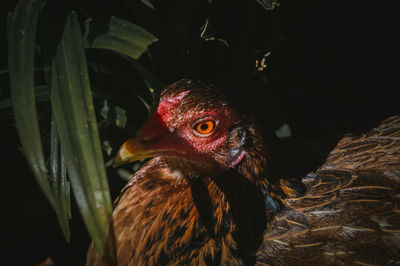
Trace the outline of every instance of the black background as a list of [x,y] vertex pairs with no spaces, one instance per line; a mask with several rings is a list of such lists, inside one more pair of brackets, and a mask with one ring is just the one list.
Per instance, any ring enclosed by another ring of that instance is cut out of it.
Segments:
[[[147,7],[133,1],[50,1],[41,16],[39,38],[57,39],[66,14],[73,9],[77,9],[82,19],[86,17],[107,18],[114,14],[142,25],[159,37],[162,45],[164,33],[177,38],[180,31],[191,40],[182,44],[192,47],[193,40],[197,40],[197,60],[189,67],[184,64],[179,48],[179,41],[173,42],[168,54],[155,44],[154,55],[157,65],[154,70],[157,76],[166,83],[185,77],[202,79],[214,82],[243,96],[243,105],[250,107],[262,123],[267,123],[269,128],[276,129],[286,122],[291,126],[293,137],[282,144],[283,154],[291,152],[289,147],[296,147],[294,152],[313,153],[322,143],[329,149],[342,133],[363,131],[376,125],[380,120],[400,112],[399,99],[399,44],[396,40],[399,34],[399,27],[397,9],[389,3],[356,1],[281,1],[280,7],[273,11],[266,11],[255,1],[213,1],[212,6],[206,1],[198,1],[194,10],[185,14],[185,1],[172,1],[154,2],[159,18],[170,31],[166,33],[160,30]],[[11,109],[1,110],[1,184],[1,237],[2,265],[36,265],[47,257],[51,257],[59,265],[84,265],[89,238],[74,204],[73,211],[71,244],[66,244],[57,223],[56,217],[40,190],[23,157],[14,124]],[[0,2],[0,49],[0,71],[7,68],[6,16],[15,6],[14,0]],[[218,42],[200,40],[200,28],[209,17],[216,36],[226,40],[230,48]],[[9,98],[9,86],[7,74],[0,74],[0,99]],[[254,62],[269,51],[273,52],[267,59],[268,68],[260,73],[254,69]],[[123,184],[113,173],[109,173],[114,198]],[[287,161],[282,164],[289,167],[303,164],[305,159],[298,162]],[[179,26],[182,21],[187,21],[186,27]],[[179,20],[174,12],[180,13]]]

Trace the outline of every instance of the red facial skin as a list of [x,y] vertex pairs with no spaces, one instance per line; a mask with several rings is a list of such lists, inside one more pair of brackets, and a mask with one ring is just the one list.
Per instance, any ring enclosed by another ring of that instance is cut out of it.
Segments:
[[[207,109],[197,112],[188,112],[173,121],[171,114],[172,110],[178,106],[183,98],[190,92],[184,91],[174,97],[168,97],[161,100],[154,115],[140,128],[139,135],[141,141],[152,149],[158,151],[158,155],[165,155],[183,158],[189,158],[192,160],[203,160],[211,159],[210,154],[221,146],[226,140],[229,129],[237,120],[234,114],[226,107],[214,108]],[[199,133],[196,134],[194,126],[200,122],[212,119],[215,123],[215,127],[212,133],[203,136]],[[244,156],[244,152],[234,161],[227,167],[233,167],[241,161]]]
[[171,112],[171,110],[177,106],[185,95],[187,95],[190,91],[186,91],[179,94],[175,97],[169,97],[162,100],[159,104],[156,111],[152,117],[144,124],[142,126],[139,132],[139,136],[141,140],[147,141],[152,139],[156,137],[160,137],[165,131],[167,128],[167,126]]

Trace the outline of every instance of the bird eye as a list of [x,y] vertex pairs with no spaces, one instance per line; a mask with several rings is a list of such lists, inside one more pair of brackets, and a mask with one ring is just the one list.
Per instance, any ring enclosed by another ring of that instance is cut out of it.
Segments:
[[202,135],[208,135],[214,131],[215,127],[215,122],[212,120],[206,120],[198,123],[194,126],[194,128],[196,132],[201,134]]

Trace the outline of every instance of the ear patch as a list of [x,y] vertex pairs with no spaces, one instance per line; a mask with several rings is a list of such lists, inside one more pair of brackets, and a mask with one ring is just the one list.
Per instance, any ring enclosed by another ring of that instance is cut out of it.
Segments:
[[244,157],[246,153],[244,148],[246,143],[247,138],[247,134],[246,130],[242,127],[237,127],[232,130],[231,130],[230,134],[229,139],[232,145],[236,145],[231,151],[230,153],[229,168],[233,168],[234,167],[241,162]]

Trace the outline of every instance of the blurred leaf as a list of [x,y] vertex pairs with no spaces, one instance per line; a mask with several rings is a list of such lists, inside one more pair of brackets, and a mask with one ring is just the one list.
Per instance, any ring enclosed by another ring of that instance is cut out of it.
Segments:
[[279,7],[280,4],[278,0],[256,0],[264,9],[268,10],[272,10],[277,7]]
[[118,127],[125,128],[127,121],[127,115],[125,110],[117,106],[115,108],[116,117],[115,119],[115,123]]
[[123,181],[128,182],[132,177],[133,173],[126,170],[122,168],[116,169],[117,173]]
[[154,7],[150,0],[141,0],[141,2],[150,8],[154,10],[156,9]]
[[290,125],[285,123],[286,124],[283,124],[280,128],[275,131],[276,136],[279,138],[288,138],[292,136],[292,134],[291,130]]
[[34,51],[37,25],[39,13],[44,2],[43,0],[21,0],[18,4],[14,13],[9,16],[8,27],[9,55],[9,66],[11,89],[11,96],[13,104],[16,124],[22,147],[29,164],[42,190],[52,206],[56,211],[55,199],[52,193],[44,158],[40,136],[35,100],[34,79]]
[[51,101],[62,148],[74,194],[84,221],[97,250],[102,253],[104,249],[108,226],[111,215],[111,203],[107,178],[102,153],[100,141],[89,80],[82,36],[76,13],[72,12],[68,17],[62,38],[56,53],[52,68],[51,90]]
[[149,71],[136,60],[146,51],[149,45],[159,40],[155,36],[144,29],[129,21],[116,17],[112,17],[109,24],[109,29],[107,33],[99,36],[94,39],[91,48],[99,48],[111,50],[127,56],[132,59],[133,65],[143,78],[148,88],[154,90],[161,90],[165,85],[160,81]]
[[[47,85],[44,85],[40,86],[36,86],[35,89],[35,102],[38,103],[48,101],[50,100],[49,92],[48,87]],[[2,109],[9,108],[13,106],[12,101],[12,99],[5,99],[0,102],[0,109]]]

